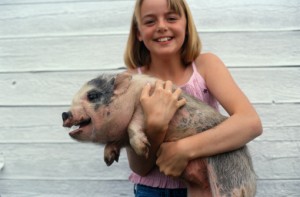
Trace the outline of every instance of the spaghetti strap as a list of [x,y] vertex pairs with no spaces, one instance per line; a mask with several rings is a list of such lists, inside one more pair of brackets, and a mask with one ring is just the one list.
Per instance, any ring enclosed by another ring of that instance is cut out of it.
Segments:
[[138,74],[142,74],[141,68],[139,67],[137,68]]
[[197,70],[196,66],[194,62],[192,62],[192,64],[193,72],[197,72]]

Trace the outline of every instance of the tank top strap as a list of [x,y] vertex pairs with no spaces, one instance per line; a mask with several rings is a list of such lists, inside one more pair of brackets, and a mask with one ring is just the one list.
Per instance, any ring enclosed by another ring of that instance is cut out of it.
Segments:
[[192,62],[192,63],[193,72],[196,73],[194,72],[198,73],[195,63],[196,62]]
[[193,77],[199,78],[197,79],[202,81],[200,82],[205,84],[205,82],[202,76],[199,72],[196,66],[195,62],[192,63],[193,73]]
[[138,74],[142,74],[141,68],[139,67],[137,67]]

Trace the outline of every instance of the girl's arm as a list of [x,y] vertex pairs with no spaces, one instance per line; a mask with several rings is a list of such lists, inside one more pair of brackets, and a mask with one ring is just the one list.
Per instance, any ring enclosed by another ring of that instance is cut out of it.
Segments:
[[205,157],[214,155],[237,149],[241,147],[262,133],[262,127],[259,116],[247,98],[239,88],[234,81],[226,67],[219,58],[212,54],[203,54],[195,61],[198,69],[204,78],[209,91],[213,94],[230,116],[229,118],[217,126],[204,132],[173,142],[163,143],[157,153],[158,158],[157,163],[161,171],[168,175],[175,176],[179,176],[186,167],[189,161],[201,157]]
[[156,82],[154,92],[150,95],[151,86],[148,83],[142,92],[140,99],[144,113],[145,117],[146,133],[149,141],[151,145],[149,154],[148,158],[142,157],[137,155],[131,147],[126,147],[130,167],[134,172],[142,176],[146,175],[153,167],[156,161],[156,153],[160,145],[163,141],[170,121],[177,109],[186,103],[185,99],[178,100],[181,93],[181,89],[172,90],[172,83],[169,81],[165,82],[158,80]]

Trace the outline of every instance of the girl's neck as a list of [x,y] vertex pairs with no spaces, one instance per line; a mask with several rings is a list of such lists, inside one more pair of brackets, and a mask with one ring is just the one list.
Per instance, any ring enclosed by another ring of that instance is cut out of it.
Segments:
[[158,78],[164,80],[169,80],[176,84],[176,85],[180,85],[184,84],[188,80],[192,73],[192,69],[188,66],[183,65],[179,56],[179,58],[174,57],[176,58],[161,59],[163,58],[152,58],[152,61],[150,65],[145,68],[144,73]]

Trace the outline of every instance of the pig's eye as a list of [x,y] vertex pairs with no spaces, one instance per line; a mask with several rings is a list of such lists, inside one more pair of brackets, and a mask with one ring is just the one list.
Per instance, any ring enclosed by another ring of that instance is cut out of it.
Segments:
[[102,93],[97,91],[92,91],[87,94],[87,98],[90,102],[94,102],[99,101],[102,95]]

